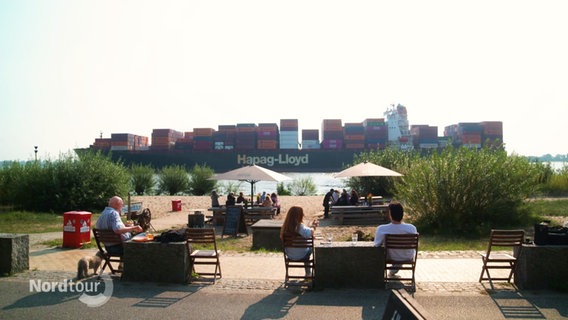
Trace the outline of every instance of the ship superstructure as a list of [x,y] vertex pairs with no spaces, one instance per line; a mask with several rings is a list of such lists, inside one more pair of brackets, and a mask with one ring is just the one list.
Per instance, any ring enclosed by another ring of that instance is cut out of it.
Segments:
[[412,137],[411,136],[408,118],[407,111],[406,107],[400,104],[395,105],[393,103],[384,113],[386,120],[388,128],[388,139],[389,145],[399,148],[403,150],[409,150],[413,149]]

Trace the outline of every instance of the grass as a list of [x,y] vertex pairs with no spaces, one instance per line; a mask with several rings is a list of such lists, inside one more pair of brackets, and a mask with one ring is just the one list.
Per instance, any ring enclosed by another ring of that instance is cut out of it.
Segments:
[[531,200],[526,203],[526,207],[527,206],[531,212],[539,216],[549,216],[564,217],[568,217],[568,199],[562,198],[564,199],[544,200]]
[[0,213],[0,233],[44,233],[49,232],[62,231],[63,223],[63,215],[59,214],[45,213],[38,213],[23,211],[16,211],[12,212]]

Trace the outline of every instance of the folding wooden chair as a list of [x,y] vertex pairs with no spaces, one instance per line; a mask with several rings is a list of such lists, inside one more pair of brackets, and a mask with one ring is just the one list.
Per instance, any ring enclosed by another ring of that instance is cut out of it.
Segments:
[[110,269],[112,274],[118,273],[122,273],[122,270],[120,268],[116,268],[116,269],[112,266],[111,262],[119,263],[119,267],[122,262],[122,254],[110,253],[105,247],[104,243],[122,243],[122,239],[120,234],[116,234],[113,230],[104,230],[93,228],[92,229],[97,246],[102,255],[105,262],[99,273],[99,278],[103,273],[107,265]]
[[[314,239],[312,238],[304,238],[298,235],[284,235],[283,242],[283,252],[285,263],[285,267],[286,271],[285,276],[285,287],[295,284],[290,280],[301,280],[305,283],[312,282],[309,285],[312,289],[315,285],[315,272],[316,266],[315,262]],[[311,248],[311,255],[306,259],[296,260],[289,257],[286,252],[285,248],[303,248],[301,249]],[[298,272],[302,275],[291,274],[289,270],[302,269]],[[311,272],[310,274],[305,274],[306,262]]]
[[[481,274],[479,280],[480,283],[484,280],[489,280],[491,287],[493,288],[492,280],[506,280],[510,282],[517,265],[517,258],[520,254],[525,233],[524,230],[492,230],[490,236],[487,252],[481,254],[483,263]],[[510,271],[508,277],[492,277],[489,272],[489,269],[509,269]],[[498,250],[506,250],[504,249],[512,251],[508,253],[494,252]],[[485,272],[487,276],[484,277]]]
[[[416,290],[415,277],[415,270],[418,251],[419,238],[419,234],[386,234],[384,243],[385,251],[384,278],[386,284],[390,284],[392,282],[399,282],[402,280],[411,281],[411,288],[413,292]],[[407,270],[411,271],[411,276],[409,277],[400,276],[396,274],[390,274],[391,269],[393,272],[401,270]],[[399,259],[400,255],[409,257],[406,259]]]
[[[187,251],[190,258],[191,268],[192,272],[197,272],[195,269],[195,265],[215,265],[215,269],[214,272],[198,272],[199,275],[206,275],[213,276],[213,283],[215,283],[217,276],[222,277],[220,261],[219,257],[221,252],[216,247],[215,229],[211,228],[187,228],[185,234]],[[194,249],[195,244],[196,245],[201,248],[198,249]],[[189,276],[191,283],[191,275]]]

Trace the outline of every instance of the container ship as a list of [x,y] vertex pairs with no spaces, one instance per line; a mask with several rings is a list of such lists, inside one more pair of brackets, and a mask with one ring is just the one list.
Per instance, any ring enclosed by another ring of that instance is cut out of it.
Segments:
[[240,123],[232,125],[220,125],[216,128],[195,128],[191,131],[184,132],[171,129],[153,129],[151,140],[147,137],[129,133],[112,133],[110,138],[97,138],[89,148],[76,149],[78,156],[89,150],[101,151],[109,154],[114,161],[120,160],[126,165],[135,164],[150,165],[155,168],[173,165],[181,165],[190,169],[195,165],[208,166],[216,172],[223,172],[247,165],[255,164],[281,172],[337,172],[352,164],[355,155],[363,152],[395,148],[403,150],[413,150],[430,151],[452,144],[478,148],[488,144],[501,148],[503,140],[502,121],[487,121],[476,123],[458,123],[444,128],[443,136],[438,136],[438,127],[426,125],[409,125],[406,107],[399,104],[388,107],[382,118],[368,118],[360,122],[349,122],[343,123],[341,119],[323,119],[321,129],[305,129],[299,130],[298,119],[281,119],[279,123]]

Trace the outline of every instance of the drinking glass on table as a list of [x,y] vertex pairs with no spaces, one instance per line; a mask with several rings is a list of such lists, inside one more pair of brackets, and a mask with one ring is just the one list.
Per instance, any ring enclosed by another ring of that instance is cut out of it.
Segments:
[[358,240],[358,235],[357,233],[353,233],[352,236],[352,245],[356,245],[355,244]]
[[326,236],[327,240],[327,244],[330,245],[332,244],[332,240],[333,236],[330,234]]

